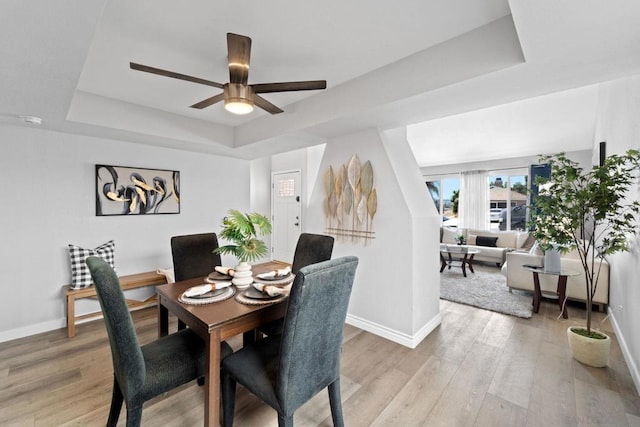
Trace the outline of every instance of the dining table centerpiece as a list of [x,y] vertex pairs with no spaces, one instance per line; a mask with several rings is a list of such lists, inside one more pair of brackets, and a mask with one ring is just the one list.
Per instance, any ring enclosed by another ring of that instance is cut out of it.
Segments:
[[268,249],[264,241],[258,238],[258,236],[268,236],[271,232],[271,223],[266,216],[256,212],[250,213],[243,213],[232,208],[223,219],[220,237],[226,241],[231,243],[223,245],[214,250],[215,253],[234,256],[238,259],[238,264],[234,269],[234,273],[232,282],[235,286],[240,288],[249,286],[253,281],[250,262],[255,261],[267,255]]

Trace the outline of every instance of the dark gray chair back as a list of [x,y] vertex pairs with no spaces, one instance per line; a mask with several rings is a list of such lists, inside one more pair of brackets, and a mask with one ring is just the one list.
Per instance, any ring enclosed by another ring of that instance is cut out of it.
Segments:
[[91,273],[102,310],[112,352],[112,357],[115,376],[124,396],[134,396],[145,386],[145,364],[142,351],[138,342],[133,322],[118,277],[112,268],[103,259],[96,257],[89,257],[86,261]]
[[290,414],[325,387],[339,379],[340,373],[340,359],[344,326],[358,259],[353,256],[312,264],[299,270],[291,290],[281,341],[279,367],[276,389],[276,395],[285,414]]
[[203,233],[201,234],[175,236],[171,238],[171,245],[174,269],[175,280],[180,281],[205,276],[214,271],[214,266],[221,266],[221,256],[212,252],[218,248],[218,241],[215,233]]
[[330,236],[306,233],[302,233],[299,237],[296,247],[292,267],[292,273],[297,274],[300,269],[308,265],[324,261],[331,259],[332,252],[334,244],[334,238]]

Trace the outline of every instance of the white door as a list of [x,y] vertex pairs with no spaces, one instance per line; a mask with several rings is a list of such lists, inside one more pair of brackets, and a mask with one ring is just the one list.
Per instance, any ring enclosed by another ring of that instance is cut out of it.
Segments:
[[293,171],[291,172],[280,172],[272,174],[272,204],[273,208],[272,223],[272,243],[273,259],[288,262],[292,262],[295,249],[302,225],[301,220],[301,171]]

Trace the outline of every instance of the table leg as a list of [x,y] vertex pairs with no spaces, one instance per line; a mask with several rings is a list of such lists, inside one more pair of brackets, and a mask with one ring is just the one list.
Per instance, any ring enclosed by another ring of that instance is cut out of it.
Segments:
[[559,275],[558,280],[558,286],[557,291],[559,298],[558,300],[560,308],[562,312],[562,317],[567,320],[568,315],[565,302],[566,294],[567,275]]
[[158,301],[158,338],[168,335],[168,309],[165,307]]
[[447,262],[441,252],[440,255],[440,260],[441,264],[440,273],[442,273],[445,268],[447,264]]
[[452,260],[452,256],[451,253],[448,253],[448,268],[451,269],[453,258]]
[[534,289],[533,298],[533,302],[532,304],[534,313],[538,313],[540,304],[541,296],[541,291],[538,273],[534,271],[533,273]]
[[73,297],[67,294],[67,323],[68,337],[70,338],[75,336],[75,301]]
[[220,391],[220,330],[213,330],[208,335],[206,344],[207,346],[207,359],[205,389],[205,418],[204,423],[205,427],[215,426],[219,425]]
[[467,277],[466,270],[466,265],[468,261],[467,256],[467,254],[465,253],[462,260],[461,265],[462,271],[465,278]]
[[476,254],[471,254],[468,260],[468,266],[470,271],[475,274],[472,263],[473,263],[474,255]]

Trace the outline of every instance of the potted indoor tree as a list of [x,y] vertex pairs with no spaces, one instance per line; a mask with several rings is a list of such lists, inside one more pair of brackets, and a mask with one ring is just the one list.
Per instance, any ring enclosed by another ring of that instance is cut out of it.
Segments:
[[638,231],[638,216],[640,212],[640,202],[626,200],[627,193],[637,178],[640,167],[640,151],[630,150],[623,155],[612,155],[606,158],[602,165],[593,167],[590,171],[585,171],[575,162],[567,158],[564,153],[540,157],[540,163],[548,163],[551,167],[550,178],[538,178],[539,193],[535,196],[531,216],[532,233],[544,250],[556,248],[565,253],[571,250],[577,250],[585,275],[586,305],[586,327],[570,327],[567,332],[571,349],[575,358],[581,362],[593,366],[603,366],[607,364],[610,340],[606,334],[592,329],[592,300],[597,288],[602,262],[606,256],[628,250],[628,242]]
[[238,259],[239,263],[235,268],[232,283],[238,287],[249,286],[252,282],[252,278],[251,267],[248,262],[257,260],[264,256],[268,253],[268,249],[264,241],[258,238],[258,234],[264,236],[271,234],[271,223],[267,217],[258,213],[243,213],[237,210],[229,210],[228,217],[223,218],[222,229],[220,233],[221,238],[231,243],[219,247],[214,251],[219,254],[229,254],[234,256]]

